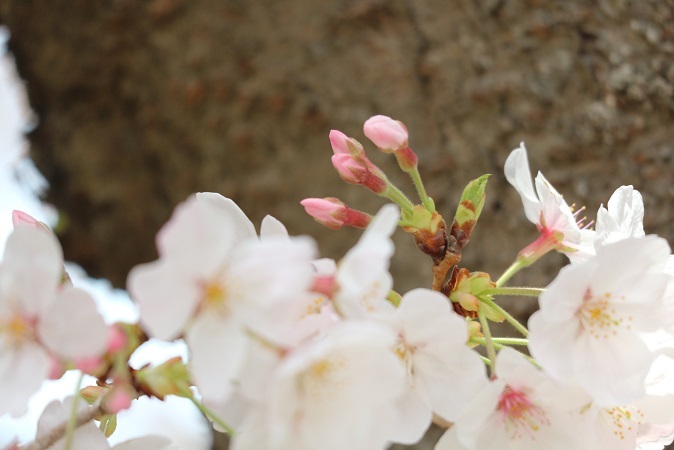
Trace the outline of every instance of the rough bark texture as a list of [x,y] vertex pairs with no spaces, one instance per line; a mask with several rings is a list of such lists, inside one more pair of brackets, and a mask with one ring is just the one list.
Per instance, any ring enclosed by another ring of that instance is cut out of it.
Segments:
[[[445,216],[451,218],[463,184],[484,173],[492,173],[485,210],[462,263],[467,267],[499,274],[535,235],[535,229],[525,220],[519,198],[501,173],[509,150],[525,140],[533,169],[540,169],[570,202],[588,206],[590,217],[620,184],[632,184],[644,194],[647,232],[674,238],[674,2],[657,0],[637,1],[616,0],[547,2],[531,0],[439,1],[366,0],[249,2],[232,0],[98,0],[2,0],[0,19],[12,32],[11,46],[40,122],[30,137],[35,161],[52,186],[46,199],[56,205],[66,219],[61,235],[67,258],[81,263],[92,275],[108,277],[121,287],[131,266],[155,258],[154,235],[176,204],[197,190],[216,191],[235,199],[257,224],[266,213],[280,218],[293,234],[307,233],[318,237],[323,253],[337,258],[356,240],[358,232],[329,232],[305,217],[298,201],[305,197],[338,196],[352,206],[374,212],[381,202],[357,187],[344,186],[330,165],[329,129],[340,129],[365,143],[360,127],[367,117],[381,112],[406,122],[430,193]],[[430,284],[430,265],[406,236],[400,236],[394,270],[399,291]],[[545,285],[565,260],[550,255],[514,280],[519,283]],[[370,151],[372,158],[406,189],[408,180],[397,174],[394,161]]]

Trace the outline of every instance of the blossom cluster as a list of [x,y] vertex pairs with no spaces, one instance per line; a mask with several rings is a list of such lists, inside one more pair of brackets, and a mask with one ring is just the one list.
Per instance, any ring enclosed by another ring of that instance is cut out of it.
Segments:
[[[425,190],[405,125],[386,116],[374,116],[364,123],[364,132],[377,148],[396,157],[400,169],[409,175],[420,199],[416,205],[367,157],[361,143],[334,129],[330,134],[335,169],[346,182],[363,186],[388,201],[375,216],[352,209],[335,197],[302,201],[307,213],[331,229],[351,226],[365,229],[359,241],[338,261],[320,257],[317,244],[307,236],[291,236],[281,221],[267,215],[258,230],[235,202],[217,193],[197,193],[179,205],[157,235],[158,260],[136,266],[128,276],[128,290],[140,310],[139,324],[105,324],[87,294],[72,286],[64,270],[60,246],[49,229],[19,211],[0,268],[0,414],[20,414],[43,378],[56,378],[73,368],[97,377],[98,385],[85,387],[65,407],[55,402],[44,411],[34,448],[110,449],[105,438],[114,432],[116,414],[140,396],[190,398],[213,423],[214,429],[231,434],[233,450],[385,449],[392,443],[418,443],[432,423],[447,428],[435,450],[558,449],[614,448],[622,450],[662,448],[674,438],[674,258],[665,239],[643,232],[643,198],[632,186],[621,186],[598,211],[594,229],[584,223],[540,172],[533,182],[524,144],[512,151],[505,164],[505,176],[521,196],[526,217],[537,227],[539,237],[521,251],[510,268],[494,282],[489,274],[458,266],[482,211],[488,175],[472,180],[465,189],[453,220],[446,222]],[[412,236],[421,251],[430,256],[431,287],[397,293],[389,269],[394,250],[392,235],[398,227]],[[566,253],[570,262],[545,289],[507,286],[512,276],[551,251]],[[189,359],[174,358],[158,365],[132,368],[127,361],[147,338],[169,341],[184,340],[189,350]],[[507,295],[538,297],[539,307],[525,327],[499,305],[496,298]],[[150,436],[114,448],[175,448],[164,438]],[[489,322],[509,322],[521,337],[493,337]],[[54,433],[67,419],[65,411],[71,411],[71,426]]]

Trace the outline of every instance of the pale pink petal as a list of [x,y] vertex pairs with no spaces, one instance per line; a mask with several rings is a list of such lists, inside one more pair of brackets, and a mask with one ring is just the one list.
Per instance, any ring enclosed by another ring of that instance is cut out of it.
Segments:
[[236,236],[236,242],[241,242],[250,239],[255,239],[257,236],[254,225],[247,216],[234,201],[217,193],[204,192],[196,193],[197,202],[208,204],[218,209],[225,215],[233,220],[235,226],[233,231]]
[[289,237],[288,232],[286,228],[281,221],[270,215],[266,215],[263,219],[261,224],[260,233],[260,237],[263,239],[270,236]]
[[54,237],[40,230],[28,227],[20,227],[11,234],[6,243],[2,269],[0,273],[0,302],[4,302],[7,297],[19,302],[21,312],[29,316],[37,316],[54,298],[56,289],[62,273],[62,254],[60,246]]
[[72,360],[102,355],[106,350],[108,334],[108,329],[92,298],[85,291],[75,288],[66,288],[43,314],[38,325],[38,332],[44,345],[54,353],[68,360]]
[[432,413],[431,408],[420,399],[420,395],[412,389],[408,389],[398,402],[395,408],[401,413],[394,432],[389,438],[393,442],[409,445],[417,443],[422,437],[431,424],[432,420]]
[[551,230],[559,231],[564,234],[563,243],[568,246],[575,248],[579,245],[581,236],[580,231],[573,213],[563,198],[539,171],[535,181],[536,188],[541,207],[545,227]]
[[[185,202],[177,206],[170,220],[162,227],[157,236],[157,247],[161,258],[168,260],[179,268],[184,277],[199,277],[210,276],[226,263],[232,250],[236,245],[250,236],[250,229],[242,224],[238,213],[233,212],[226,208],[218,206],[218,202],[207,196],[207,201],[197,201],[196,197],[191,197]],[[253,230],[252,238],[257,238]]]
[[214,402],[222,402],[230,395],[234,387],[234,382],[241,372],[244,362],[249,339],[244,328],[240,324],[230,320],[223,320],[215,314],[201,314],[193,323],[186,335],[186,341],[190,350],[189,368],[195,384],[204,398]]
[[180,336],[198,306],[201,290],[196,281],[190,280],[181,272],[180,268],[161,260],[150,263],[139,265],[133,268],[129,275],[127,283],[130,294],[139,307],[141,316],[140,320],[150,337],[166,340],[172,340]]
[[20,416],[26,412],[28,400],[32,394],[36,392],[48,375],[50,368],[50,360],[46,351],[36,343],[28,341],[17,347],[8,347],[0,348],[0,400],[0,415],[7,413],[13,416]]
[[523,142],[519,147],[513,150],[510,154],[505,163],[504,169],[505,175],[509,183],[514,187],[521,197],[527,219],[535,224],[540,224],[541,203],[535,193],[528,161],[526,149]]

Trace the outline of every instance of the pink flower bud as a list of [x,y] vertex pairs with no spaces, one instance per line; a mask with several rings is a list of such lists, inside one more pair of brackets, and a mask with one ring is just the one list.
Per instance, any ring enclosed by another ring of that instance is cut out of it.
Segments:
[[129,408],[134,397],[130,391],[121,386],[119,387],[115,387],[107,396],[104,403],[105,409],[107,413],[115,414],[121,411]]
[[348,154],[337,154],[332,157],[332,164],[336,169],[343,180],[349,183],[362,185],[374,192],[381,195],[388,187],[388,182],[383,172],[365,158],[358,158]]
[[363,127],[364,133],[378,148],[387,153],[391,153],[398,150],[403,149],[408,147],[408,131],[402,122],[393,119],[387,116],[377,115],[370,118],[365,122]]
[[318,198],[307,198],[300,202],[308,214],[313,217],[316,221],[332,229],[340,229],[344,224],[344,218],[346,207],[343,202],[335,198],[326,198],[322,199]]
[[126,346],[128,342],[128,338],[124,332],[119,326],[114,325],[109,327],[107,349],[108,352],[112,354],[116,353],[121,350]]
[[348,208],[343,202],[336,198],[329,197],[324,199],[314,198],[308,198],[300,202],[305,208],[306,212],[314,218],[318,222],[332,229],[338,229],[345,225],[360,228],[366,228],[371,220],[371,216],[366,213]]
[[365,154],[362,146],[358,141],[347,136],[343,133],[337,130],[331,130],[329,137],[334,154],[349,154],[353,156],[360,156]]

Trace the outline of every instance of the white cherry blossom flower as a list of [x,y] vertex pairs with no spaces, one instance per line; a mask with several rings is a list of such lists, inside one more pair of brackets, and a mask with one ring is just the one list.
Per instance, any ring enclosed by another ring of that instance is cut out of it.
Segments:
[[653,357],[639,332],[654,330],[662,326],[661,306],[663,295],[669,278],[662,270],[670,252],[667,241],[654,235],[642,238],[629,238],[598,248],[597,255],[588,261],[563,268],[539,299],[541,309],[529,319],[530,340],[529,345],[532,354],[552,377],[561,382],[576,382],[588,392],[598,405],[607,406],[628,404],[644,396],[644,382]]
[[522,200],[526,216],[529,221],[536,225],[541,235],[539,239],[522,251],[520,255],[534,260],[549,250],[555,250],[563,252],[571,259],[581,259],[592,253],[592,241],[594,237],[594,232],[580,227],[574,213],[563,198],[539,171],[536,177],[534,190],[525,146],[522,142],[519,147],[513,150],[506,161],[504,171],[508,182],[516,189]]
[[395,424],[395,402],[402,393],[405,381],[404,369],[391,349],[395,343],[395,334],[387,327],[370,322],[346,321],[335,326],[324,337],[297,348],[287,355],[269,380],[267,398],[251,412],[241,430],[234,437],[232,450],[316,450],[371,450],[384,449]]
[[391,236],[400,218],[398,207],[390,204],[384,206],[374,218],[358,242],[344,257],[339,263],[335,279],[337,287],[333,300],[337,310],[346,317],[354,319],[362,319],[367,318],[374,314],[389,314],[393,312],[394,308],[387,299],[393,283],[389,270],[390,259],[394,251],[394,247]]
[[488,384],[484,366],[478,354],[466,346],[468,332],[465,319],[455,313],[447,297],[435,291],[424,289],[415,289],[405,294],[394,314],[388,320],[398,336],[394,350],[406,368],[407,382],[406,393],[399,402],[400,422],[396,428],[396,433],[391,437],[392,441],[410,444],[418,441],[430,425],[433,413],[452,423],[469,401]]
[[233,382],[242,366],[251,330],[269,341],[283,341],[290,321],[296,314],[298,299],[305,297],[312,282],[313,270],[311,264],[315,251],[313,242],[306,238],[292,238],[270,235],[261,240],[257,238],[254,228],[243,212],[230,200],[216,194],[202,194],[179,205],[170,221],[163,227],[158,236],[159,260],[135,267],[129,275],[129,290],[139,304],[141,320],[151,337],[172,340],[184,334],[190,351],[190,369],[196,384],[204,397],[216,402],[223,401],[231,391]]
[[578,401],[582,396],[555,383],[544,373],[536,368],[510,348],[504,348],[498,353],[495,368],[497,377],[484,389],[476,394],[473,400],[456,420],[453,426],[445,433],[436,446],[434,450],[564,450],[582,448],[579,444],[582,436],[578,436],[578,418],[571,413],[581,408]]
[[17,228],[8,239],[0,269],[0,399],[0,415],[6,413],[17,415],[25,411],[27,400],[48,375],[51,357],[69,361],[101,355],[105,350],[108,334],[107,328],[92,299],[83,291],[70,287],[61,288],[60,283],[63,264],[61,249],[54,237],[40,229],[22,226]]

